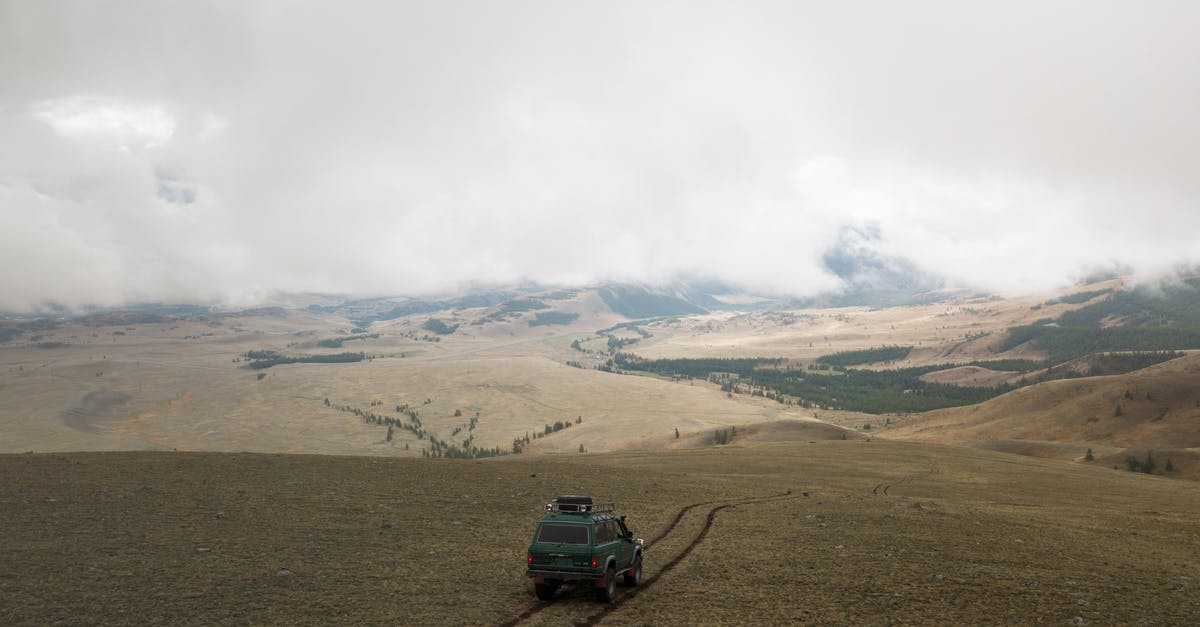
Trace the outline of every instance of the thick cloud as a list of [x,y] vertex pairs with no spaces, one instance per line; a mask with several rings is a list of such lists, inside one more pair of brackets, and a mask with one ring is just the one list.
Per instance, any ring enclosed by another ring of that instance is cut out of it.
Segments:
[[468,283],[517,281],[662,280],[687,273],[799,296],[839,285],[822,262],[846,228],[869,229],[878,258],[906,258],[920,270],[956,283],[1011,293],[1056,287],[1099,267],[1124,267],[1149,274],[1200,260],[1200,73],[1200,42],[1189,32],[1200,16],[1196,3],[890,3],[516,3],[18,2],[0,3],[0,264],[0,309],[155,300],[249,303],[275,292],[416,293],[450,290]]

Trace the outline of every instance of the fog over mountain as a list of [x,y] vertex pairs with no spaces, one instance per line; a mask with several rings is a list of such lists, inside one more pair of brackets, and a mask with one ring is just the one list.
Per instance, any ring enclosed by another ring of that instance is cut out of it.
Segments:
[[1054,288],[1099,270],[1122,267],[1149,276],[1200,261],[1200,40],[1193,35],[1200,8],[1195,2],[872,2],[804,3],[614,2],[592,5],[556,2],[49,2],[4,0],[0,7],[0,310],[153,301],[252,304],[278,291],[419,295],[495,283],[661,282],[692,275],[781,295],[802,296],[854,287],[894,271],[929,282],[1012,294]]

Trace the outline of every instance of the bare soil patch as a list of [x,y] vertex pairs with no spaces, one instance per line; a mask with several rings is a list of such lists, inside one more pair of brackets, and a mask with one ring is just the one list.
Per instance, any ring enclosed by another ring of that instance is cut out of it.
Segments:
[[977,366],[962,366],[933,372],[922,376],[921,379],[928,382],[955,385],[965,387],[993,387],[1014,381],[1022,375],[1009,372],[997,371]]
[[97,434],[102,433],[101,424],[112,419],[116,413],[116,409],[131,399],[130,395],[110,390],[97,390],[84,395],[81,406],[62,412],[62,419],[71,428],[88,433]]

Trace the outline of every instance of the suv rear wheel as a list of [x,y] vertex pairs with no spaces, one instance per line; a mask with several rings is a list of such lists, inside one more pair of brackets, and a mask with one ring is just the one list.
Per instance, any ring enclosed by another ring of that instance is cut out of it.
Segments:
[[598,600],[605,603],[611,603],[615,600],[616,594],[616,572],[614,566],[609,566],[605,574],[604,586],[598,590]]
[[640,554],[635,557],[633,564],[624,576],[623,582],[625,586],[633,587],[640,585],[642,578],[642,558]]
[[544,583],[535,583],[535,593],[538,599],[543,600],[552,600],[559,586],[558,582],[554,580],[548,580]]

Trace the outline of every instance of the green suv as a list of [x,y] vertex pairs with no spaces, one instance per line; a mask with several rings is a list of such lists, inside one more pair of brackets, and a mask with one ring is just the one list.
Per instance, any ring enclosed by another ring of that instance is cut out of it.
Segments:
[[612,503],[594,503],[590,496],[560,496],[545,506],[545,514],[539,522],[527,553],[527,576],[533,578],[536,596],[541,600],[551,600],[563,581],[589,581],[596,589],[598,599],[609,604],[614,600],[616,577],[622,575],[625,586],[636,586],[641,583],[644,540],[636,539],[625,524],[625,516],[615,517]]

